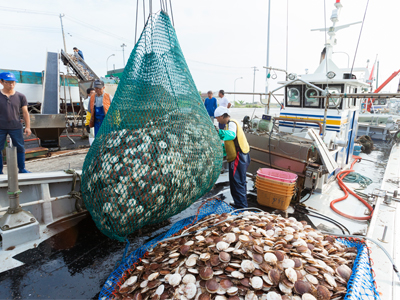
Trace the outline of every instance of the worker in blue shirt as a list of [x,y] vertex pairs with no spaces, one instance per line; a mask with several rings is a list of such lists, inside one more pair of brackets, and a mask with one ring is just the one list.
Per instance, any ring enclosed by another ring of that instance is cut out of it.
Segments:
[[80,59],[84,60],[83,52],[76,47],[74,47],[73,50],[75,52],[75,56],[77,54],[82,58]]
[[206,98],[204,104],[208,113],[210,117],[212,122],[214,123],[214,113],[217,107],[217,102],[216,98],[212,97],[213,94],[212,91],[208,91],[208,98]]
[[[0,174],[3,174],[3,163],[1,151],[3,150],[7,136],[8,134],[10,136],[12,143],[17,149],[17,161],[19,173],[31,173],[25,169],[25,155],[24,140],[23,133],[27,136],[31,135],[29,112],[27,108],[28,103],[25,95],[16,91],[15,88],[17,80],[14,74],[9,72],[2,72],[0,75],[0,82],[3,87],[0,91]],[[24,131],[20,118],[21,111],[25,123],[25,127]]]

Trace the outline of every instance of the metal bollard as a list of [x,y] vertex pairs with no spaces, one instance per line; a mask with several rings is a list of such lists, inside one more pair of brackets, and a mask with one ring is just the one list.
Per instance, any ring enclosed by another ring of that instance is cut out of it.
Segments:
[[15,213],[21,211],[22,209],[19,204],[19,194],[22,192],[19,190],[18,179],[17,154],[16,147],[6,147],[7,162],[8,180],[8,197],[10,202],[9,209],[9,213]]
[[388,242],[384,239],[386,239],[386,235],[388,226],[385,226],[384,229],[382,237],[382,239],[377,238],[379,239],[377,240],[379,240],[384,243],[386,243]]
[[13,147],[11,143],[6,149],[7,158],[8,182],[8,189],[9,207],[7,211],[0,219],[0,228],[2,231],[6,231],[24,226],[30,224],[37,222],[35,218],[29,211],[24,211],[20,205],[19,199],[19,195],[21,192],[19,188],[18,181],[17,153],[16,147]]

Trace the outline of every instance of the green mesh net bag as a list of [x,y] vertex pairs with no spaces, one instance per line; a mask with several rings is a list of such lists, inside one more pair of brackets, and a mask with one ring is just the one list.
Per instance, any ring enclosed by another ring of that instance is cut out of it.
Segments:
[[144,226],[160,222],[184,210],[212,188],[220,173],[222,165],[222,148],[218,135],[206,111],[190,73],[181,50],[174,30],[167,14],[161,12],[150,17],[128,61],[114,98],[97,136],[87,155],[84,163],[81,188],[85,205],[99,229],[109,237],[122,240],[129,234]]

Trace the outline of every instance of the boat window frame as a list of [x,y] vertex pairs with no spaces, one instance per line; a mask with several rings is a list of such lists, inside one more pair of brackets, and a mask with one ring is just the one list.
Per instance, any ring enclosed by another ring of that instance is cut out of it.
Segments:
[[[359,107],[360,105],[361,104],[357,103],[357,98],[353,98],[353,106],[355,107]],[[357,86],[356,88],[355,86],[353,91],[355,95],[356,93],[357,95],[358,90]]]
[[[306,93],[308,89],[316,89],[312,87],[313,86],[307,87],[305,84],[303,96],[303,100],[302,107],[307,108],[315,109],[319,109],[322,108],[323,98],[319,98],[319,101],[318,106],[312,106],[306,105]],[[323,89],[323,85],[319,84],[310,83],[312,84],[322,89]],[[318,94],[318,96],[321,96],[321,92],[317,90]]]
[[[299,108],[303,107],[303,100],[304,94],[303,89],[304,91],[304,85],[302,84],[296,84],[294,85],[289,85],[285,87],[285,107],[290,107]],[[300,88],[300,92],[299,94],[300,98],[299,101],[299,105],[295,105],[289,104],[288,97],[288,90],[291,88]]]
[[[345,84],[343,83],[341,84],[327,84],[329,85],[324,84],[323,87],[324,91],[327,87],[329,88],[336,87],[340,87],[340,93],[344,93],[344,88]],[[343,107],[343,98],[337,98],[335,99],[340,99],[340,105],[337,107],[331,106],[330,107],[328,102],[328,109],[342,109]],[[325,100],[323,103],[323,108],[325,108]],[[325,97],[324,99],[326,99]]]

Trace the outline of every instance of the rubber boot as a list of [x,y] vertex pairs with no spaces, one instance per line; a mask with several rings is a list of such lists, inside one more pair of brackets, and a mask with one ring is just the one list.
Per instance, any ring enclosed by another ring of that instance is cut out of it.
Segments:
[[2,151],[0,151],[0,174],[3,174],[3,162]]
[[25,153],[18,153],[17,151],[17,161],[19,172],[20,173],[31,173],[25,169]]

